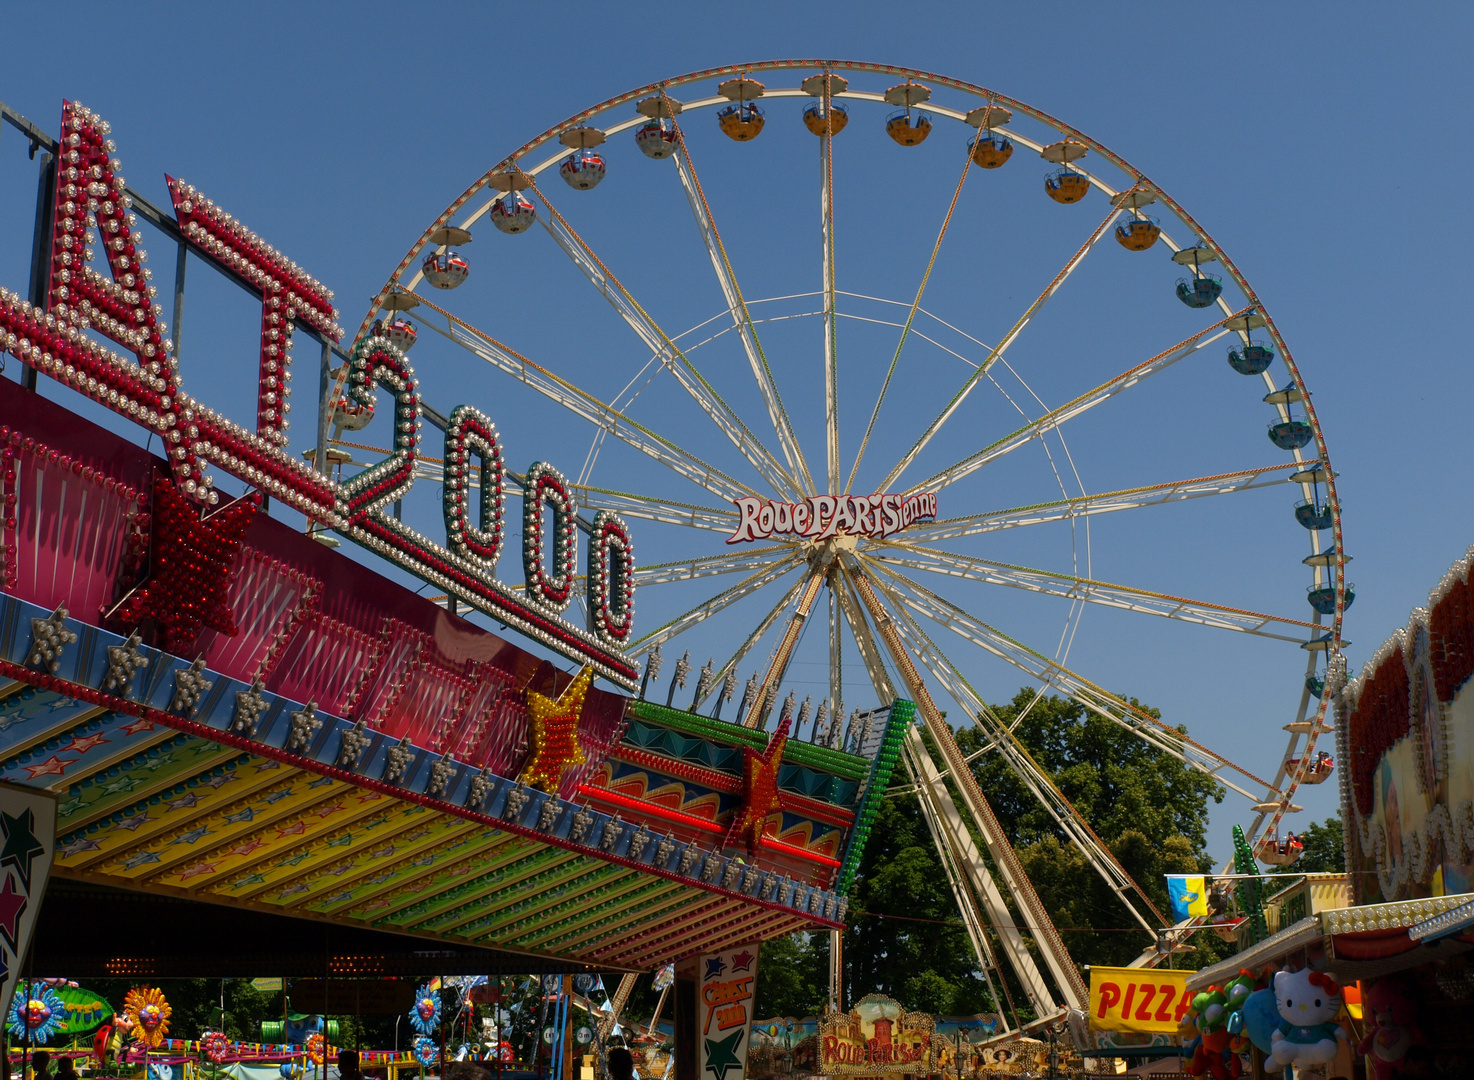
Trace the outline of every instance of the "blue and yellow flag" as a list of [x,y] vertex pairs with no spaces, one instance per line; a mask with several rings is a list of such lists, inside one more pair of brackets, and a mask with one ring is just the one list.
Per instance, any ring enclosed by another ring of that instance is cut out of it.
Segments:
[[1170,900],[1175,920],[1179,922],[1191,917],[1208,915],[1207,893],[1208,879],[1205,875],[1166,875]]

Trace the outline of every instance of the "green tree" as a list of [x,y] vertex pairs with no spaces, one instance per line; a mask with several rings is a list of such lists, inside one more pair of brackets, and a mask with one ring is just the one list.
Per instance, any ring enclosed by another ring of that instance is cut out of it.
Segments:
[[756,1019],[814,1016],[821,1013],[828,995],[828,936],[795,933],[765,943],[761,949],[754,1006]]
[[887,798],[880,806],[851,896],[850,928],[845,935],[846,999],[852,1000],[871,992],[880,992],[904,1001],[911,1008],[964,1015],[993,1008],[929,832],[914,795]]
[[[1166,874],[1207,872],[1213,865],[1207,850],[1208,803],[1221,801],[1225,790],[1210,777],[1147,743],[1120,725],[1087,711],[1076,702],[1058,697],[1041,697],[1027,688],[993,711],[1048,776],[1162,914],[1170,909],[1164,880]],[[1083,964],[1125,964],[1152,941],[1078,850],[1066,842],[1055,821],[998,754],[984,753],[973,764],[974,773],[1076,961]],[[1193,967],[1218,959],[1223,950],[1205,935],[1197,935],[1193,943],[1197,950],[1175,961]],[[973,726],[957,732],[964,754],[983,748],[983,730]],[[1160,720],[1160,713],[1131,699],[1131,704]],[[1150,911],[1135,897],[1139,909],[1150,919]]]

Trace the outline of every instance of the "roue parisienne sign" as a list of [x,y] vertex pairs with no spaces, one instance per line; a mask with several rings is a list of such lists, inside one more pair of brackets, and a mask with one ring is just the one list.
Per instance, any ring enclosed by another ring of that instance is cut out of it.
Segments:
[[867,496],[840,496],[816,495],[795,503],[776,502],[751,496],[733,500],[740,514],[739,524],[726,543],[731,544],[788,534],[820,541],[842,534],[880,539],[903,530],[920,519],[936,517],[936,495],[932,493],[913,494],[874,494]]

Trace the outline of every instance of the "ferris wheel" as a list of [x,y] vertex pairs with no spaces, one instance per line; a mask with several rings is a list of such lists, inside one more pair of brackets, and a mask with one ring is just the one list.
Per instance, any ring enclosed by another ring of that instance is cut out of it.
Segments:
[[[533,137],[479,176],[414,240],[358,328],[409,348],[429,401],[470,381],[496,391],[498,425],[550,437],[583,467],[566,485],[580,509],[612,511],[637,525],[640,616],[633,656],[661,655],[684,676],[711,652],[679,704],[755,727],[788,722],[798,737],[842,747],[864,743],[866,709],[912,699],[942,754],[935,762],[913,728],[905,759],[958,894],[984,898],[963,911],[981,956],[985,927],[1005,909],[963,819],[972,818],[1019,909],[1048,923],[944,719],[965,714],[983,727],[987,752],[1000,754],[1147,930],[1162,925],[1149,900],[988,706],[1023,677],[1043,695],[1063,695],[1214,778],[1241,798],[1247,837],[1264,863],[1295,858],[1279,830],[1300,785],[1325,781],[1334,764],[1317,746],[1338,672],[1343,613],[1351,601],[1335,476],[1307,386],[1272,318],[1229,256],[1175,200],[1108,147],[1041,110],[977,85],[921,71],[875,64],[794,60],[728,66],[671,78],[605,100]],[[1231,731],[1179,731],[1113,690],[1118,673],[1077,671],[1072,660],[1189,636],[1206,681],[1247,678],[1283,718],[1286,749],[1266,766],[1238,765]],[[342,400],[334,416],[341,445],[369,418]],[[793,688],[798,658],[821,671],[802,704]],[[1043,941],[1059,987],[1079,978]],[[1253,671],[1294,672],[1268,687]],[[438,462],[421,458],[421,473],[440,480]],[[942,780],[957,777],[960,807]]]

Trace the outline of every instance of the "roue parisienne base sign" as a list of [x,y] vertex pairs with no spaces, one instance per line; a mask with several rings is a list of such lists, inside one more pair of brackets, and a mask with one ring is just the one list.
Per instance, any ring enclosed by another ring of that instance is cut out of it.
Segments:
[[936,515],[936,495],[932,493],[913,494],[874,494],[867,496],[840,496],[818,495],[796,503],[776,502],[753,496],[732,500],[740,513],[738,528],[725,542],[731,544],[786,534],[822,541],[840,534],[880,539],[900,531],[923,518],[934,519]]

